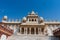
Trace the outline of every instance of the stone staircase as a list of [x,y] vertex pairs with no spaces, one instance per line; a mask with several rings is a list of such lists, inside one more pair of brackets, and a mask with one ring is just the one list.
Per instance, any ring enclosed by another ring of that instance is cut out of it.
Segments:
[[7,38],[7,40],[60,40],[60,37],[49,36],[39,35],[32,35],[34,34],[30,35],[26,35],[23,34],[19,35],[13,35]]
[[36,35],[13,35],[7,38],[9,39],[6,40],[59,40],[59,38],[53,37],[44,36]]

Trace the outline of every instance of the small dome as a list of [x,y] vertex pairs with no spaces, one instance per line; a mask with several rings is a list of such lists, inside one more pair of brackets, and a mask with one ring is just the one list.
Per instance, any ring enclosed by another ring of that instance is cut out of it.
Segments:
[[6,17],[5,15],[3,19],[7,19],[7,15]]
[[23,20],[26,20],[26,17],[23,17]]
[[43,17],[40,17],[41,20],[44,20]]

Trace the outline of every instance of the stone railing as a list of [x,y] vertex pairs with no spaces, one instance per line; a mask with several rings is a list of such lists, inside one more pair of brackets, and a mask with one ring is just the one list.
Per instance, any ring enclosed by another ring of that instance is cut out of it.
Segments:
[[0,33],[1,35],[4,34],[8,36],[9,36],[13,34],[13,30],[4,26],[1,26],[0,24]]

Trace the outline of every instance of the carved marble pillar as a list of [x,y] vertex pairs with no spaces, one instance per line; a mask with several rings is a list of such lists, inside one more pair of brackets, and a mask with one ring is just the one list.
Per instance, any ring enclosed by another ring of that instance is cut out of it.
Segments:
[[24,27],[24,34],[27,34],[27,27]]
[[24,34],[26,34],[26,28],[24,26]]
[[21,33],[22,28],[20,26],[20,35]]
[[31,34],[31,28],[29,28],[29,34]]
[[26,35],[27,33],[27,26],[26,28]]
[[16,25],[11,26],[14,27],[14,34],[18,33],[17,32]]
[[36,34],[36,26],[34,29],[34,34]]
[[40,34],[40,28],[38,28],[38,34]]

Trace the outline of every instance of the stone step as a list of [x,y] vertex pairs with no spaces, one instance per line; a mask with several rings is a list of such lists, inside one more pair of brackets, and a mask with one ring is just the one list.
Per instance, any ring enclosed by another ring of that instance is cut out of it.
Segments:
[[10,38],[9,36],[7,40],[54,40],[52,39],[56,40],[55,37],[44,36],[34,35],[12,35]]
[[45,36],[33,35],[14,35],[10,37],[6,40],[48,40],[49,38],[50,37]]

